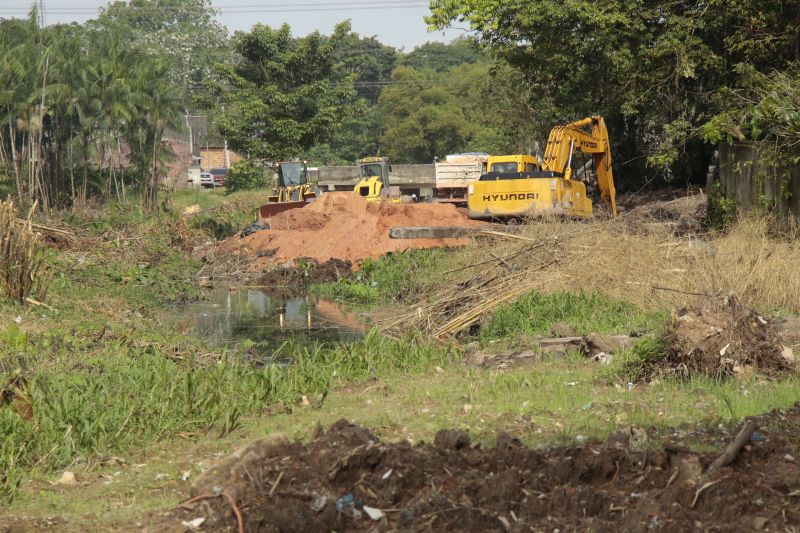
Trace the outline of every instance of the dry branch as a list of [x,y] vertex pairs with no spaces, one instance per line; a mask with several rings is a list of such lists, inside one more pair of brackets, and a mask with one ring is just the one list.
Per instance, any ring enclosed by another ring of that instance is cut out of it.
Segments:
[[757,428],[756,422],[752,420],[748,420],[741,428],[733,441],[728,445],[724,451],[707,470],[706,475],[720,468],[728,465],[735,459],[739,452],[750,439]]
[[45,246],[40,237],[33,229],[32,217],[37,204],[31,207],[26,218],[21,220],[16,217],[16,209],[11,199],[0,203],[0,290],[8,298],[24,304],[32,300],[38,303],[43,300],[50,281],[50,271],[45,256]]

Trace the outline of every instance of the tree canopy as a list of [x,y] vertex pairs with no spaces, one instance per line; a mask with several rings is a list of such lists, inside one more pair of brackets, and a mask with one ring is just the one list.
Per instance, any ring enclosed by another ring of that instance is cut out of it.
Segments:
[[162,165],[171,151],[161,142],[165,128],[180,128],[182,91],[167,77],[167,63],[162,57],[150,57],[138,48],[130,47],[124,35],[111,31],[87,32],[85,26],[63,25],[39,28],[34,9],[28,19],[0,20],[0,162],[14,179],[15,193],[25,204],[37,201],[43,209],[74,203],[96,194],[114,195],[124,200],[126,187],[132,185],[141,191],[145,206],[155,206]]
[[732,111],[720,95],[748,84],[739,66],[746,65],[762,73],[786,69],[790,62],[800,60],[800,4],[775,0],[701,0],[670,3],[652,0],[573,1],[545,0],[469,0],[462,2],[432,0],[429,25],[440,29],[457,20],[465,22],[478,34],[481,44],[518,69],[530,93],[533,108],[551,124],[595,113],[605,114],[609,120],[621,161],[646,161],[650,167],[668,176],[674,172],[689,176],[698,165],[707,164],[711,147],[702,143],[700,129],[722,111]]
[[217,65],[216,73],[218,78],[209,84],[214,101],[213,118],[220,132],[225,135],[232,148],[251,157],[267,161],[276,161],[301,156],[314,145],[327,142],[334,137],[343,119],[351,113],[355,94],[352,74],[337,81],[333,80],[337,47],[349,34],[349,23],[337,25],[333,36],[325,37],[316,32],[302,38],[293,38],[288,24],[276,29],[258,23],[249,33],[237,33],[232,40],[232,47],[241,58],[239,62]]
[[95,31],[124,35],[129,46],[138,48],[151,57],[167,58],[169,68],[169,76],[172,81],[188,88],[196,88],[211,72],[215,63],[224,61],[230,56],[227,29],[215,19],[216,13],[209,0],[116,0],[101,10],[99,16],[88,24]]

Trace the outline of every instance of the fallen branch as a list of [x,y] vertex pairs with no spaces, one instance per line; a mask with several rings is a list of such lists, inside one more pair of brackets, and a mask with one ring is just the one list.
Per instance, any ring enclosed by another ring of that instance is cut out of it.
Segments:
[[728,465],[735,459],[739,452],[750,439],[757,428],[757,424],[752,420],[748,420],[741,428],[733,441],[728,445],[724,451],[712,464],[705,473],[706,476],[719,468]]
[[685,291],[678,289],[666,287],[654,286],[650,286],[654,290],[659,290],[663,291],[674,292],[687,295],[708,297],[709,295],[706,293],[699,293],[695,292]]
[[239,533],[244,533],[245,529],[242,514],[232,497],[223,492],[218,494],[213,494],[209,493],[196,496],[178,505],[180,507],[185,509],[192,510],[190,506],[192,504],[205,499],[209,499],[221,496],[225,498],[230,506],[237,520],[238,529]]
[[504,232],[492,230],[482,230],[478,232],[475,232],[479,235],[486,235],[504,237],[512,239],[521,240],[528,242],[539,242],[538,240],[531,238]]
[[25,297],[25,301],[33,305],[40,306],[54,312],[57,312],[57,310],[49,305],[34,299],[30,297]]
[[702,492],[721,481],[721,480],[717,480],[703,484],[696,492],[693,500],[689,508],[694,508]]

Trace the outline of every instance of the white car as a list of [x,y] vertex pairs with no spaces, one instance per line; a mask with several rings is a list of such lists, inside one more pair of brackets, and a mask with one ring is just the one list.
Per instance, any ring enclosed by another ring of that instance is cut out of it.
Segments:
[[205,171],[201,171],[200,176],[200,183],[202,187],[207,188],[214,188],[215,186],[214,176],[209,172]]

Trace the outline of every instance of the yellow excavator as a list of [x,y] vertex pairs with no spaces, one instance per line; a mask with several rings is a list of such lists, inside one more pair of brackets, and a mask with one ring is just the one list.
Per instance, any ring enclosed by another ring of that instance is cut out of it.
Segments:
[[318,195],[308,177],[308,167],[306,161],[291,161],[277,163],[277,183],[272,195],[268,197],[267,203],[259,208],[260,218],[267,218],[288,210],[305,206],[309,202],[315,199]]
[[[533,156],[518,155],[490,157],[487,164],[488,172],[480,177],[478,181],[469,184],[467,192],[468,216],[473,219],[493,219],[514,218],[552,214],[575,217],[590,217],[592,213],[592,200],[587,196],[586,183],[574,178],[574,164],[577,153],[591,155],[591,163],[602,200],[607,206],[612,217],[616,216],[615,190],[611,164],[611,152],[607,129],[603,117],[593,116],[588,118],[553,128],[550,133],[543,158],[540,162]],[[585,175],[588,164],[581,167]]]
[[379,202],[387,199],[389,194],[389,172],[391,168],[388,158],[384,157],[368,157],[357,160],[357,167],[360,180],[354,188],[354,192],[372,202]]

